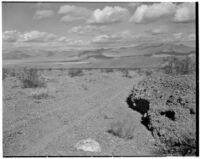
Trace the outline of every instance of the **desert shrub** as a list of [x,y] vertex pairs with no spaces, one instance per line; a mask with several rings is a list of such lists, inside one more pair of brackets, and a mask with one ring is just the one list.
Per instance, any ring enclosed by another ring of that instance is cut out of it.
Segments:
[[35,99],[39,99],[48,98],[49,96],[49,91],[45,88],[37,88],[33,90],[32,90],[30,94],[31,94],[31,98],[32,97]]
[[14,77],[17,76],[17,71],[15,69],[7,68],[3,68],[2,77],[4,79],[10,76],[10,77]]
[[[144,106],[146,102],[143,101],[148,101],[149,109],[147,109],[147,115],[142,117],[142,122],[153,135],[156,140],[160,152],[164,154],[171,155],[195,155],[196,151],[196,118],[195,114],[196,106],[196,89],[195,78],[193,75],[181,76],[170,76],[162,74],[155,74],[149,77],[148,77],[135,86],[134,87],[131,94],[128,98],[129,99],[127,103],[138,109],[132,109],[141,113]],[[139,103],[137,103],[138,99],[143,100]]]
[[129,74],[129,70],[127,69],[121,69],[122,77],[131,78],[131,76]]
[[83,75],[83,71],[80,69],[70,69],[68,72],[68,73],[70,77],[81,76]]
[[120,138],[128,139],[132,139],[134,136],[135,131],[136,127],[133,120],[132,122],[131,120],[127,118],[127,119],[116,121],[112,123],[111,122],[110,129],[109,128],[108,133],[110,133]]
[[3,68],[2,77],[4,80],[7,76],[8,78],[9,72],[7,68]]
[[23,88],[33,88],[42,87],[46,87],[46,83],[45,79],[41,76],[41,73],[40,75],[37,69],[30,68],[32,69],[27,69],[25,68],[18,76],[18,77],[21,81],[23,86]]
[[195,60],[188,56],[187,56],[182,59],[178,59],[177,57],[172,56],[170,57],[164,58],[163,62],[164,61],[166,63],[164,67],[163,68],[164,72],[167,74],[171,74],[175,75],[179,74],[182,75],[187,74],[191,74],[196,72],[196,64]]
[[114,71],[112,68],[106,68],[102,70],[104,71],[102,72],[109,73],[110,73]]
[[146,70],[145,72],[146,76],[148,76],[152,75],[153,71],[151,70]]

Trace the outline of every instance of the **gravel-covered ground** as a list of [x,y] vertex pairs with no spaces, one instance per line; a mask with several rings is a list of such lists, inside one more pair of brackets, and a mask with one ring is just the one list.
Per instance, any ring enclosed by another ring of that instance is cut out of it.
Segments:
[[[23,88],[23,84],[18,76],[20,71],[16,69],[14,74],[6,75],[3,81],[3,155],[6,156],[152,156],[175,155],[195,155],[196,149],[196,90],[195,79],[194,75],[174,76],[165,75],[157,72],[150,72],[129,70],[128,72],[123,70],[101,69],[91,69],[79,71],[75,70],[53,70],[51,69],[39,71],[40,75],[45,81],[46,84],[44,88]],[[92,139],[99,143],[101,151],[95,152],[88,152],[76,149],[76,144],[80,141],[88,138]]]
[[[73,77],[68,75],[68,70],[48,70],[40,72],[45,79],[47,84],[47,88],[23,88],[19,78],[7,76],[3,81],[3,156],[95,156],[138,156],[152,155],[152,152],[154,140],[150,132],[140,123],[141,117],[139,113],[131,111],[128,107],[126,100],[134,84],[138,83],[143,77],[134,71],[129,72],[128,78],[120,71],[108,72],[97,70],[84,70],[83,73]],[[129,140],[115,136],[108,132],[112,123],[118,121],[122,121],[125,119],[129,119],[134,126],[133,138]],[[77,150],[74,145],[79,141],[87,138],[91,138],[96,140],[101,146],[101,152],[96,153]],[[36,96],[37,91],[45,92],[45,96]]]

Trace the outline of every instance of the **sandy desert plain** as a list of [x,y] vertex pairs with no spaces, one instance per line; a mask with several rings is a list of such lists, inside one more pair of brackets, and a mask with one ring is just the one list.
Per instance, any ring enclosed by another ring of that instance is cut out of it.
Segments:
[[[195,155],[196,151],[196,89],[195,72],[182,75],[170,75],[165,73],[160,69],[164,66],[163,57],[169,55],[176,55],[180,59],[187,55],[195,58],[195,48],[179,44],[161,44],[163,43],[152,46],[142,45],[132,48],[119,48],[118,50],[106,49],[79,51],[76,56],[68,58],[61,53],[46,52],[42,55],[34,57],[28,56],[30,50],[23,48],[19,51],[14,50],[8,53],[3,52],[3,155],[6,156],[151,156],[174,155]],[[77,149],[76,144],[80,141],[89,138],[93,139],[99,143],[101,150],[97,152],[89,152]],[[118,56],[112,56],[115,51]],[[138,52],[138,54],[132,54],[132,52]],[[23,57],[25,51],[27,56]],[[123,56],[119,53],[123,52]]]

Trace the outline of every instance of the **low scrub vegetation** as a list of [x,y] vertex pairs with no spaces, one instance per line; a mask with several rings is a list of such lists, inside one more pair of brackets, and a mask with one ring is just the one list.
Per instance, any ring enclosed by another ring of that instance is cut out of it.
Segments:
[[81,76],[83,75],[83,71],[80,69],[70,69],[68,72],[68,73],[70,77]]
[[31,91],[31,97],[33,97],[35,99],[39,99],[48,98],[49,97],[49,93],[48,89],[44,88],[37,88]]
[[165,67],[164,65],[163,69],[166,74],[179,75],[192,74],[196,72],[196,65],[195,58],[194,58],[187,56],[181,59],[180,59],[176,57],[172,56],[170,57],[164,58],[164,60],[163,60],[165,64]]
[[132,139],[134,136],[135,131],[136,127],[134,123],[134,122],[127,118],[127,119],[116,121],[112,123],[111,122],[110,129],[109,128],[108,133],[110,133],[114,135],[115,136],[126,139]]
[[2,76],[3,80],[7,78],[8,77],[15,77],[17,74],[15,69],[5,68],[3,68]]
[[3,68],[2,76],[3,80],[7,77],[8,77],[8,75],[9,73],[7,68]]
[[104,68],[106,69],[101,69],[101,72],[110,73],[114,71],[114,69],[112,68]]
[[41,76],[41,73],[40,75],[37,69],[30,68],[32,69],[27,69],[25,68],[18,76],[18,77],[22,83],[24,89],[25,88],[33,88],[42,87],[46,87],[46,83],[45,79]]

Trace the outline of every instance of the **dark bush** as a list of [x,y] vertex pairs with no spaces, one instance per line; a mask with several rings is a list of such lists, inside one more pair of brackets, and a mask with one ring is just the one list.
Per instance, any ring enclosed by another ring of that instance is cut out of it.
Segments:
[[3,80],[7,77],[8,77],[9,73],[8,69],[7,68],[3,68],[2,76]]
[[128,139],[132,139],[136,136],[134,136],[136,128],[136,126],[132,120],[128,118],[125,119],[116,121],[111,123],[110,128],[107,132],[114,135],[115,136],[120,137],[118,138]]
[[163,74],[155,74],[149,77],[148,77],[135,86],[134,87],[130,95],[127,99],[127,102],[130,108],[142,114],[146,113],[147,109],[147,115],[142,117],[142,123],[152,134],[156,140],[157,145],[160,152],[164,155],[190,155],[194,156],[196,152],[196,118],[195,114],[196,106],[196,88],[195,77],[194,75],[180,76],[170,76]]
[[23,88],[33,88],[42,87],[46,87],[46,83],[44,78],[39,74],[38,70],[33,68],[29,69],[27,69],[25,68],[18,76],[18,77],[21,81],[23,85]]
[[70,69],[68,72],[68,73],[70,77],[81,76],[83,75],[83,71],[80,69]]
[[4,79],[10,76],[10,77],[14,77],[17,76],[17,71],[15,69],[7,68],[3,68],[2,77]]

